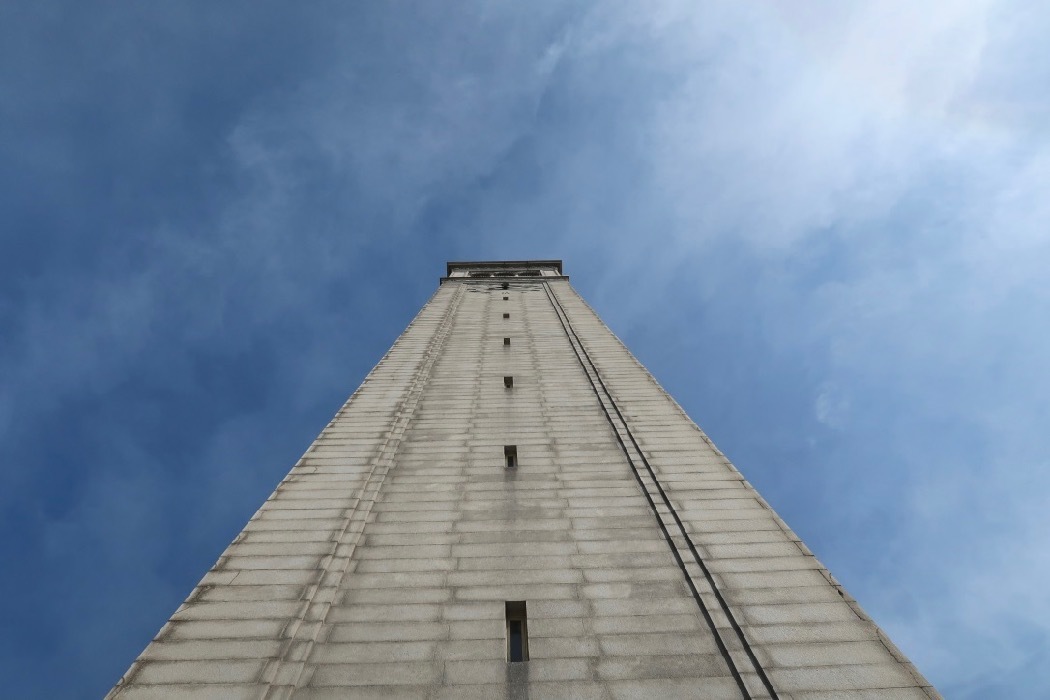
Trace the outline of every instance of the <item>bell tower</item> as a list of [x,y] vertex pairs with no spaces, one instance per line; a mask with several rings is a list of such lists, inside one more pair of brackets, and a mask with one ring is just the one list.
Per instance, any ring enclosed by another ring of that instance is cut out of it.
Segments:
[[723,699],[938,698],[937,693],[810,551],[573,289],[558,260],[450,262],[435,293],[110,693],[111,698],[690,698]]

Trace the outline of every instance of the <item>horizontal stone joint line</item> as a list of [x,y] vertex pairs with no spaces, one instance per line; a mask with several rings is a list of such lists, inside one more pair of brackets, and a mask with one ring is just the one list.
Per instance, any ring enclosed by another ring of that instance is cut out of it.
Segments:
[[[726,616],[766,689],[774,700],[778,698],[776,691],[734,615],[729,604],[720,591],[706,563],[698,552],[681,519],[666,493],[617,404],[594,363],[557,299],[557,294],[548,286],[548,291],[561,314],[565,315],[566,333],[571,335],[581,350],[576,355],[587,372],[587,366],[583,361],[585,357],[598,384],[591,383],[600,400],[603,391],[609,404],[617,416],[634,449],[652,480],[662,500],[686,542],[694,560],[703,573],[723,612]],[[626,445],[621,441],[621,445],[631,464],[632,469],[636,469]],[[602,401],[602,406],[615,430],[616,423]],[[620,440],[619,430],[616,430],[618,440]],[[636,471],[639,483],[643,483]],[[598,389],[599,383],[602,391]]]
[[[346,545],[351,549],[351,554],[340,558],[342,562],[337,573],[336,589],[347,572],[353,553],[365,527],[351,528],[352,523],[365,523],[376,501],[374,497],[367,499],[366,513],[358,507],[371,488],[373,496],[377,494],[393,462],[407,427],[412,418],[432,369],[449,334],[464,288],[458,287],[448,305],[441,321],[427,345],[410,387],[397,410],[394,424],[377,453],[371,469],[360,489],[354,505],[345,519],[339,534],[333,542],[330,559],[308,598],[301,618],[297,619],[290,634],[286,634],[281,653],[275,663],[271,664],[271,672],[265,680],[267,685],[262,697],[275,699],[284,695],[288,686],[274,687],[273,682],[281,677],[280,667],[293,663],[298,667],[291,685],[292,689],[300,687],[310,654],[324,625],[335,598],[318,603],[323,612],[319,615],[299,661],[292,662],[288,657],[295,646],[297,629],[309,615],[310,608],[314,605],[313,599],[325,581],[329,566],[338,547]],[[342,541],[349,532],[352,541]]]
[[[573,328],[564,309],[550,285],[544,283],[544,288],[575,354],[593,390],[635,477],[645,496],[671,551],[712,634],[717,646],[745,700],[752,700],[753,696],[748,688],[732,654],[722,637],[711,613],[704,602],[668,529],[660,515],[656,502],[646,486],[626,444],[621,437],[617,424],[606,405],[606,400],[614,408],[628,435],[633,439],[630,431],[578,335]],[[746,641],[741,634],[740,639],[748,650],[753,667],[763,676],[763,681],[773,698],[777,698],[776,693]],[[693,554],[701,568],[707,571],[675,513],[682,534],[693,550]],[[711,578],[710,583],[719,601],[723,602]],[[733,625],[738,627],[730,614],[726,614]],[[663,493],[666,505],[673,512],[669,502]],[[641,454],[640,448],[634,443],[637,453]],[[653,480],[655,475],[649,467]]]

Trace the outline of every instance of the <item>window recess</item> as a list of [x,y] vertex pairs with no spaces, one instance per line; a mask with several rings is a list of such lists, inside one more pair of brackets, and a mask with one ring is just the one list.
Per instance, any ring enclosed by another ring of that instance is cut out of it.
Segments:
[[526,601],[507,601],[505,605],[506,615],[507,643],[507,661],[512,662],[518,662],[527,661],[529,657],[528,650],[528,639]]

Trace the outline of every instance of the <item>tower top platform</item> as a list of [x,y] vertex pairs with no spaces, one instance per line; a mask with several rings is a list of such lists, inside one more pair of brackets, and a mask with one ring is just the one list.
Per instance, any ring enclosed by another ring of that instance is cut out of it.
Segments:
[[520,260],[516,261],[448,261],[446,276],[440,279],[442,283],[450,279],[472,278],[563,277],[562,260]]

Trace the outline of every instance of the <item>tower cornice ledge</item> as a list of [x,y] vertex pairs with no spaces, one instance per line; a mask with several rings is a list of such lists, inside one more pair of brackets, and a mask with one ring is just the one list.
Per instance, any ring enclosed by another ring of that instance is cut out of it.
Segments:
[[483,261],[448,261],[446,275],[440,279],[441,284],[449,280],[484,279],[499,278],[503,279],[514,278],[555,278],[568,279],[563,273],[561,260],[553,259],[549,260]]

